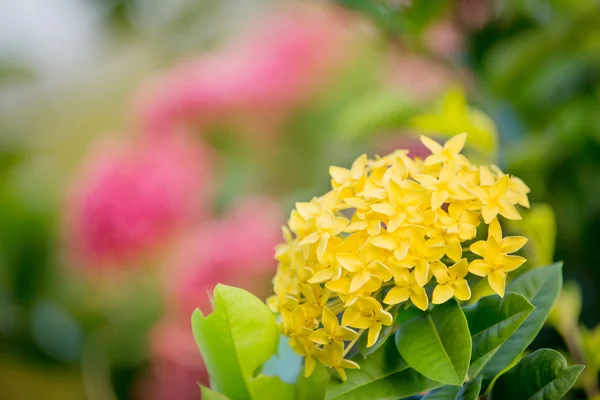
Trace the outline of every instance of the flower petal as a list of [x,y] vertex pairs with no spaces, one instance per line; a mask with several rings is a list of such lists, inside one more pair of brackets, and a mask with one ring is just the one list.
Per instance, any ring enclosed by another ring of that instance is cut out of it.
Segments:
[[337,261],[347,270],[352,273],[356,273],[360,271],[364,268],[363,264],[358,254],[346,253],[336,254]]
[[488,276],[488,282],[490,286],[500,297],[504,296],[506,280],[506,273],[501,270],[495,269],[490,272]]
[[350,284],[349,292],[352,293],[357,291],[363,287],[370,279],[371,278],[371,274],[368,270],[363,270],[355,275],[352,279],[352,280]]
[[411,295],[410,298],[413,304],[418,308],[424,311],[427,309],[429,301],[428,300],[427,294],[424,288],[415,288],[411,291]]
[[327,332],[331,333],[335,332],[335,331],[339,324],[338,320],[336,315],[326,307],[324,307],[323,310],[322,319],[322,323]]
[[484,261],[485,260],[478,259],[473,261],[472,261],[469,266],[469,272],[473,273],[473,274],[478,276],[483,277],[487,276],[489,274],[491,270],[491,266]]
[[454,295],[458,300],[465,301],[469,300],[471,297],[471,291],[467,281],[464,279],[460,279],[462,280],[457,281]]
[[369,328],[368,335],[367,347],[372,347],[375,343],[379,337],[382,328],[382,324],[380,322],[376,322]]
[[432,210],[436,210],[442,206],[447,199],[448,199],[449,195],[447,190],[436,190],[432,192],[431,199],[431,204]]
[[510,236],[502,239],[500,246],[502,251],[506,253],[511,253],[515,252],[519,250],[526,244],[528,240],[526,237],[516,236]]
[[444,148],[455,154],[460,153],[464,147],[467,137],[468,136],[466,132],[464,133],[458,134],[454,136],[450,139],[444,144]]
[[414,272],[415,279],[419,286],[423,287],[428,281],[430,264],[427,262],[420,261],[416,266]]
[[432,301],[433,304],[441,304],[453,297],[455,290],[451,283],[446,284],[438,284],[435,288],[433,292]]
[[410,295],[410,291],[409,288],[396,286],[389,291],[383,301],[384,303],[389,304],[398,304],[403,302],[409,299]]
[[442,145],[441,145],[435,141],[425,136],[421,135],[420,140],[426,148],[430,150],[432,153],[437,154],[435,153],[440,153],[443,149]]

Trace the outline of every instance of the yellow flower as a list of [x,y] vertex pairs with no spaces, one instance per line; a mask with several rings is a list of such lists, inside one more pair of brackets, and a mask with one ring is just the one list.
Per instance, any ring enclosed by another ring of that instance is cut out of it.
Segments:
[[502,238],[502,233],[500,225],[497,219],[494,219],[489,227],[488,237],[488,241],[478,241],[470,246],[470,250],[475,254],[484,258],[472,261],[469,267],[469,271],[478,276],[487,277],[491,288],[502,297],[504,296],[506,277],[507,273],[518,268],[527,260],[523,257],[506,255],[517,251],[523,247],[528,240],[523,237],[508,237]]
[[325,287],[337,294],[347,307],[356,303],[359,298],[371,296],[371,294],[380,289],[382,285],[382,281],[379,277],[372,275],[370,280],[366,283],[358,290],[354,292],[350,291],[351,278],[346,276],[334,281],[327,282]]
[[432,304],[441,304],[453,297],[463,301],[469,300],[471,296],[471,292],[468,284],[465,278],[469,271],[469,265],[466,259],[463,258],[448,269],[443,263],[439,262],[432,268],[434,276],[436,277],[437,285],[433,291],[432,300]]
[[441,209],[437,210],[438,221],[427,231],[427,235],[432,238],[441,237],[445,240],[445,243],[448,247],[445,254],[455,262],[462,258],[462,247],[461,243],[474,238],[476,233],[476,229],[480,222],[478,214],[474,211],[467,210],[467,202],[453,202],[448,208],[448,212]]
[[325,347],[314,355],[325,365],[336,370],[342,381],[346,381],[347,378],[345,369],[359,369],[359,365],[350,360],[344,359],[344,347],[342,342],[334,342],[329,345],[323,346]]
[[368,159],[365,153],[354,161],[350,169],[336,166],[331,166],[329,169],[329,173],[331,177],[331,186],[339,193],[341,198],[344,198],[348,196],[352,196],[357,192],[362,191],[366,178],[365,169]]
[[428,298],[425,289],[415,280],[415,271],[411,272],[405,269],[394,269],[394,278],[395,286],[387,294],[383,301],[384,303],[392,305],[401,303],[409,299],[417,307],[422,310],[426,310],[428,306]]
[[411,223],[418,223],[423,221],[424,217],[419,207],[424,200],[424,192],[422,187],[414,181],[404,181],[399,184],[390,180],[388,190],[389,198],[387,202],[376,203],[371,205],[371,209],[378,213],[386,216],[387,226],[387,230],[391,233],[400,227],[405,220]]
[[373,275],[378,277],[384,282],[389,281],[392,277],[392,273],[390,269],[380,261],[376,260],[371,260],[369,261],[367,257],[361,254],[344,253],[336,255],[338,262],[347,270],[354,275],[350,284],[349,291],[352,292],[356,292],[370,280]]
[[433,153],[425,159],[425,165],[430,165],[440,163],[464,165],[469,164],[468,160],[460,153],[464,147],[467,137],[467,133],[462,133],[452,137],[442,146],[426,136],[420,136],[421,142]]
[[406,255],[403,259],[398,260],[398,265],[405,268],[411,268],[415,267],[414,275],[417,282],[420,286],[424,286],[429,279],[430,267],[430,263],[436,261],[440,260],[445,253],[447,248],[443,239],[439,238],[430,239],[426,240],[421,231],[413,230],[410,246]]
[[481,212],[485,223],[488,224],[499,214],[508,219],[517,220],[522,218],[513,205],[509,201],[507,196],[510,180],[508,175],[505,175],[496,182],[490,186],[475,187],[471,189],[482,203],[482,207]]
[[361,329],[369,329],[368,336],[367,347],[373,346],[377,340],[383,326],[390,326],[393,322],[393,317],[389,312],[385,311],[379,302],[371,297],[360,297],[357,302],[346,310],[343,315],[342,320],[342,325],[350,326]]
[[[366,330],[368,347],[377,341],[383,327],[394,323],[391,314],[383,308],[382,303],[392,306],[409,300],[417,307],[425,311],[430,303],[425,286],[435,277],[432,304],[442,303],[453,297],[463,300],[470,298],[470,290],[466,280],[468,273],[486,277],[496,292],[503,296],[507,273],[519,267],[526,259],[511,255],[525,244],[526,239],[521,237],[503,237],[497,215],[512,219],[520,218],[514,205],[529,206],[528,197],[529,189],[520,179],[504,174],[497,166],[476,166],[460,153],[465,144],[466,133],[450,138],[443,146],[423,136],[421,140],[433,153],[423,161],[410,159],[406,150],[398,150],[386,156],[369,159],[365,154],[358,157],[349,169],[334,166],[330,168],[332,189],[323,195],[296,204],[283,231],[284,242],[275,248],[275,257],[279,264],[273,280],[274,295],[266,301],[271,309],[281,314],[280,325],[282,333],[289,337],[292,348],[305,358],[305,372],[310,375],[317,361],[337,370],[344,380],[344,369],[359,367],[343,358]],[[463,244],[475,238],[481,220],[489,224],[487,240],[474,243],[469,247],[473,253],[482,257],[469,265],[463,257]],[[456,263],[449,268],[442,262],[445,255]],[[340,325],[337,315],[343,315]]]
[[316,330],[310,334],[309,339],[316,343],[324,345],[332,342],[333,341],[350,341],[356,339],[358,335],[355,331],[339,324],[338,320],[335,314],[326,307],[323,310],[322,320],[323,328]]
[[441,207],[449,198],[455,200],[468,200],[471,196],[456,178],[456,170],[453,164],[451,164],[444,167],[440,172],[438,178],[425,174],[418,174],[413,177],[426,188],[431,190],[431,207],[434,211]]

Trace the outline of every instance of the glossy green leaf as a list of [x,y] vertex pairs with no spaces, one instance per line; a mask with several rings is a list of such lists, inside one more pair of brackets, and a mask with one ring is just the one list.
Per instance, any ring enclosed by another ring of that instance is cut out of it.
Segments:
[[425,377],[409,367],[407,363],[400,357],[393,340],[388,340],[380,349],[364,360],[358,356],[356,361],[360,366],[360,370],[347,370],[347,382],[342,382],[337,379],[331,379],[326,394],[326,400],[361,400],[384,399],[397,399],[415,395],[439,386],[440,384]]
[[484,367],[482,371],[485,379],[491,379],[513,363],[534,339],[542,327],[559,293],[562,283],[562,263],[556,263],[547,267],[534,269],[518,277],[507,286],[507,291],[521,294],[534,306],[536,307],[512,336],[504,342]]
[[192,326],[194,334],[210,376],[212,389],[231,398],[240,399],[263,399],[278,393],[293,396],[293,386],[283,383],[279,378],[261,375],[256,378],[254,376],[259,367],[272,356],[277,348],[279,333],[274,316],[265,304],[245,290],[217,284],[214,293],[215,311],[205,318],[197,308],[192,317]]
[[561,400],[575,382],[585,366],[581,365],[576,365],[568,367],[565,358],[559,353],[550,349],[540,349],[525,357],[514,367],[498,378],[490,394],[490,400]]
[[463,310],[466,316],[472,338],[472,347],[471,364],[469,372],[469,376],[476,376],[498,349],[521,325],[534,309],[533,305],[522,295],[514,293],[508,293],[504,298],[494,295],[482,298],[475,304],[464,308]]
[[430,312],[401,324],[396,334],[396,344],[399,352],[409,365],[418,372],[431,379],[445,384],[456,385],[462,385],[465,379],[470,362],[472,342],[465,315],[455,300],[451,300],[443,304],[437,306]]
[[204,386],[200,386],[201,392],[201,396],[202,400],[228,400],[228,397],[220,393],[214,391]]
[[429,392],[422,400],[476,400],[479,396],[482,379],[480,375],[479,377],[466,383],[461,387],[447,385]]
[[331,376],[327,368],[318,362],[311,376],[306,378],[304,375],[304,371],[301,371],[296,383],[296,400],[324,400],[328,384]]

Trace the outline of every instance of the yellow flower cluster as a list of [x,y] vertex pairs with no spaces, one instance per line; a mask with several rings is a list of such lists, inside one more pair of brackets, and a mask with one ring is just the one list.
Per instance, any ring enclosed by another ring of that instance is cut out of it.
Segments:
[[[425,287],[435,277],[435,284],[431,298],[433,304],[440,304],[454,297],[460,300],[470,300],[471,294],[466,278],[468,273],[487,278],[492,289],[503,297],[507,273],[516,269],[525,262],[524,258],[510,254],[520,249],[527,240],[522,237],[503,237],[497,215],[510,219],[521,219],[515,205],[529,207],[527,195],[530,189],[519,179],[505,174],[496,166],[473,166],[461,153],[467,137],[466,133],[455,136],[442,145],[426,137],[420,139],[432,154],[423,160],[409,158],[406,150],[398,150],[388,156],[369,159],[363,154],[347,169],[334,166],[330,168],[332,190],[307,202],[297,203],[283,232],[285,241],[275,249],[279,267],[273,281],[275,294],[267,301],[274,310],[281,313],[281,331],[289,337],[292,348],[305,358],[306,375],[310,375],[317,361],[335,369],[345,381],[345,368],[358,368],[357,364],[344,358],[361,334],[367,330],[367,346],[371,347],[377,342],[382,328],[393,324],[392,307],[409,301],[421,310],[427,309],[429,300]],[[482,219],[488,226],[488,240],[475,242],[464,248],[463,243],[473,241]],[[469,263],[462,252],[466,250],[479,257]]]

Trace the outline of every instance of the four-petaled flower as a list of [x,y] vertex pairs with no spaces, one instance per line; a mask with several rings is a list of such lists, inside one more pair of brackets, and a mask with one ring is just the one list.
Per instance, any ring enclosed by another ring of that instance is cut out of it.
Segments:
[[489,228],[487,241],[479,241],[471,245],[470,249],[473,253],[483,257],[483,259],[477,259],[471,262],[469,268],[469,272],[482,277],[487,277],[491,288],[502,297],[504,297],[506,277],[507,273],[516,269],[522,265],[526,260],[525,258],[508,254],[518,251],[526,244],[527,240],[525,237],[508,237],[502,238],[501,228],[496,218],[491,224]]
[[422,310],[426,310],[428,306],[428,298],[424,287],[418,284],[415,278],[415,271],[411,272],[405,268],[394,269],[394,281],[395,285],[387,294],[383,301],[384,303],[392,305],[401,303],[410,299],[413,304],[418,308]]
[[373,346],[377,340],[383,326],[390,326],[393,322],[393,317],[389,312],[385,311],[379,302],[371,297],[359,298],[357,302],[352,306],[346,309],[342,318],[342,325],[351,326],[360,329],[369,329],[368,335],[367,347]]
[[471,296],[471,292],[468,284],[465,278],[469,271],[469,265],[467,260],[464,257],[452,266],[448,268],[443,263],[438,263],[432,267],[433,274],[436,278],[437,284],[433,292],[432,299],[432,304],[440,304],[445,302],[454,296],[459,300],[464,301],[469,300]]
[[323,310],[322,320],[323,328],[314,331],[309,337],[309,339],[316,343],[324,345],[332,342],[333,341],[349,341],[354,340],[358,336],[357,332],[349,328],[340,325],[336,315],[326,307]]

